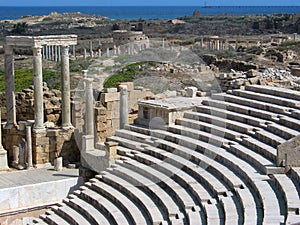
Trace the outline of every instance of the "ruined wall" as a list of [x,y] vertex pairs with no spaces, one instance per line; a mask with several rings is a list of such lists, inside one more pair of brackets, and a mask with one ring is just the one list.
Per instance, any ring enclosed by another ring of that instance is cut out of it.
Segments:
[[[51,90],[48,88],[46,83],[43,84],[44,100],[44,113],[45,121],[60,125],[61,121],[61,92],[58,90]],[[33,86],[31,85],[30,87],[21,91],[16,93],[16,113],[17,121],[21,121],[32,120],[34,119],[34,95]],[[0,93],[0,99],[2,115],[2,120],[5,121],[6,119],[6,109],[5,105],[6,105],[5,93]]]
[[[100,101],[96,102],[95,113],[95,117],[96,131],[100,142],[101,141],[105,141],[107,137],[114,135],[115,130],[120,129],[120,94],[117,88],[110,88],[104,90],[104,92],[100,94]],[[134,88],[133,83],[131,82],[127,82],[123,83],[120,83],[120,85],[127,85],[128,89],[128,107],[129,117],[128,119],[129,123],[133,123],[136,118],[137,118],[138,114],[138,100],[149,99],[153,95],[151,91],[147,89],[139,88]]]

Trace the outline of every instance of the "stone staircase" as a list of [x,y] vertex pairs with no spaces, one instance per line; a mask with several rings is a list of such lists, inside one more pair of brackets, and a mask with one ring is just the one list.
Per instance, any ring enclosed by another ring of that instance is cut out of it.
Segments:
[[210,98],[205,98],[193,112],[185,112],[183,118],[176,119],[176,124],[168,126],[164,129],[154,130],[138,124],[126,126],[124,130],[118,130],[114,136],[108,139],[119,143],[118,150],[119,157],[115,165],[98,175],[72,194],[60,204],[56,206],[34,221],[35,224],[140,224],[229,224],[291,224],[300,222],[299,210],[300,206],[300,169],[296,167],[285,174],[284,168],[276,166],[277,146],[300,134],[300,92],[264,86],[246,86],[244,90],[235,90],[227,93],[215,94]]

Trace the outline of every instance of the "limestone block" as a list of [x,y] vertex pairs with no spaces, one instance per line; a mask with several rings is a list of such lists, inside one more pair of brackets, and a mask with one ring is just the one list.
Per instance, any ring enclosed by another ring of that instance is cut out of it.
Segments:
[[187,87],[186,91],[187,93],[187,97],[196,97],[197,89],[196,87]]
[[108,152],[109,154],[109,158],[112,159],[116,159],[117,157],[117,151],[118,143],[116,142],[109,141],[111,142],[105,142],[104,145],[105,143],[105,148]]
[[106,114],[106,118],[108,119],[112,119],[113,117],[113,112],[111,111],[107,111]]
[[118,91],[117,88],[105,88],[103,92],[108,93],[114,93]]
[[103,102],[105,103],[113,101],[118,101],[120,98],[120,93],[118,92],[116,93],[101,93],[100,100],[103,104]]
[[289,166],[296,167],[300,166],[300,135],[299,135],[295,137],[282,144],[277,147],[277,166]]
[[122,85],[126,85],[127,87],[127,91],[130,92],[134,90],[134,86],[133,82],[120,82],[122,83],[118,83],[117,86],[119,92],[120,90],[119,86]]

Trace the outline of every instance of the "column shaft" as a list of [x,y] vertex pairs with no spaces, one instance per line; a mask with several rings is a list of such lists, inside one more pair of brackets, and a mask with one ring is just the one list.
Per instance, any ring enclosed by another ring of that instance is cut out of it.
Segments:
[[28,168],[29,168],[33,167],[32,150],[32,141],[31,128],[31,124],[27,124],[29,125],[26,125],[26,135],[27,151],[27,158]]
[[127,85],[121,85],[119,86],[120,90],[120,129],[124,129],[125,125],[128,124],[128,90]]
[[84,80],[85,84],[85,92],[86,112],[85,121],[86,135],[90,135],[94,136],[94,103],[93,90],[92,85],[93,79],[89,78],[85,78]]
[[62,127],[64,128],[68,128],[72,127],[71,122],[70,100],[70,82],[69,63],[69,46],[62,46],[61,51],[61,75],[62,95]]
[[16,122],[16,111],[15,104],[16,106],[15,93],[15,82],[14,65],[13,46],[5,46],[5,91],[6,101],[7,119],[7,123],[6,127],[9,128],[15,127],[17,123]]
[[35,124],[34,129],[44,129],[44,124],[43,126],[44,120],[44,115],[43,94],[43,83],[42,66],[42,62],[41,47],[36,47],[34,48],[33,49],[33,54],[34,74],[34,100],[35,116],[34,114]]

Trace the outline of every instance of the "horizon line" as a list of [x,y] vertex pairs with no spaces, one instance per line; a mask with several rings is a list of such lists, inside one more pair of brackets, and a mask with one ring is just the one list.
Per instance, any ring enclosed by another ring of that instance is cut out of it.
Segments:
[[300,6],[300,4],[298,5],[205,5],[207,6],[201,5],[47,5],[24,5],[19,6],[15,5],[10,5],[0,6],[1,7],[199,7],[203,8],[220,7],[291,7]]

